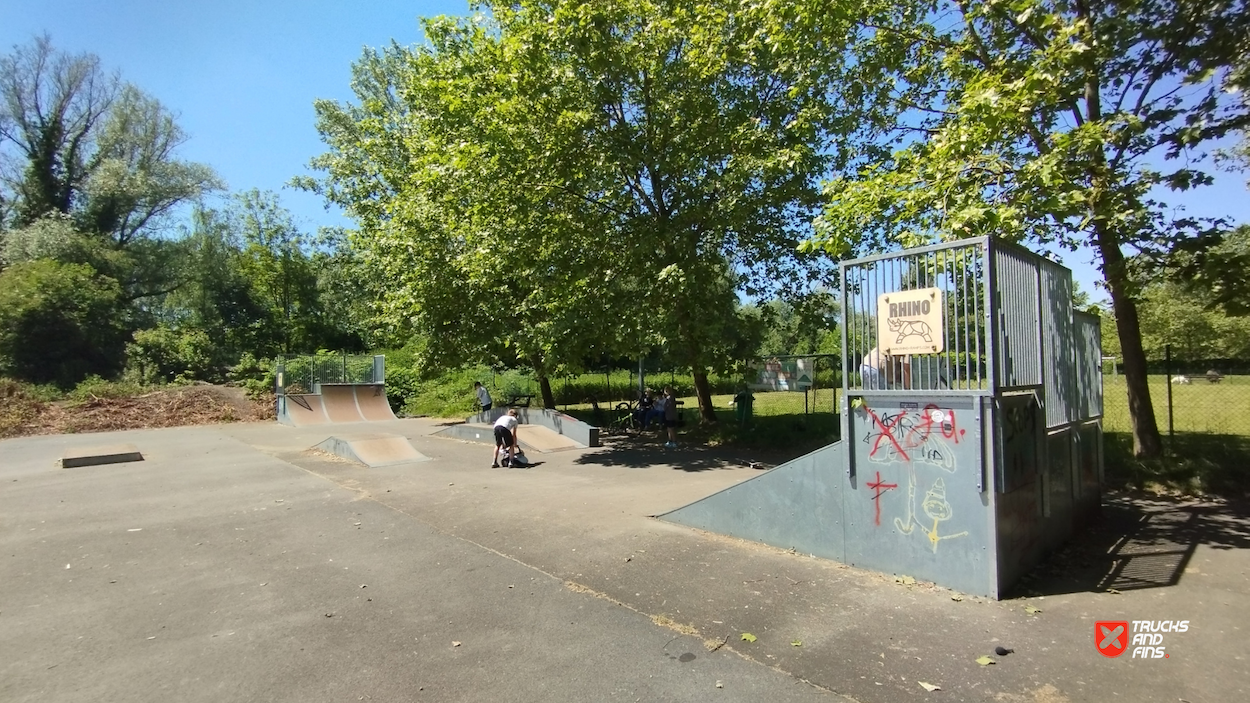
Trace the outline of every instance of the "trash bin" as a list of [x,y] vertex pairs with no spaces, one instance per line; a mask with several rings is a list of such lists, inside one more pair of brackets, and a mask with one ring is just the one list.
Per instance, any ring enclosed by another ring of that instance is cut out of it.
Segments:
[[752,415],[753,395],[747,389],[735,395],[734,400],[736,406],[737,418],[740,425],[743,426],[750,422]]

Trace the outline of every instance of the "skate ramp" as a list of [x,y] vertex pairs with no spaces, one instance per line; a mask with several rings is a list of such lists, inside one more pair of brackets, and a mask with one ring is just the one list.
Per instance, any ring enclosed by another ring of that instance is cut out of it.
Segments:
[[[599,428],[568,415],[551,409],[522,407],[516,409],[519,422],[526,427],[535,426],[544,427],[556,434],[565,436],[582,447],[600,447]],[[497,407],[488,411],[471,416],[466,420],[466,424],[477,425],[491,425],[511,408]]]
[[315,449],[374,468],[426,461],[431,459],[417,451],[405,437],[391,434],[355,434],[332,436],[316,445]]
[[[542,425],[530,425],[526,424],[519,427],[518,442],[524,449],[544,453],[584,448],[587,447],[568,436],[560,434]],[[464,423],[451,426],[437,432],[435,436],[478,442],[494,445],[494,434],[492,425],[476,423]]]
[[385,421],[397,419],[388,404],[384,384],[318,384],[319,393],[282,395],[278,399],[278,421],[283,424],[298,426]]
[[738,484],[683,507],[658,516],[662,520],[835,560],[845,560],[841,483],[845,483],[846,446],[841,442],[836,442]]
[[331,421],[327,416],[324,409],[321,396],[312,394],[279,395],[278,400],[277,418],[280,423],[296,426],[310,426],[327,424]]

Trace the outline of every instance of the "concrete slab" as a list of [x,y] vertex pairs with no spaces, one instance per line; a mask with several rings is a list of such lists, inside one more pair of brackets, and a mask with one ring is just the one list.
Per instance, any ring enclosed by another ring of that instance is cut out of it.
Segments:
[[[672,631],[636,611],[447,532],[446,528],[374,500],[369,494],[309,471],[313,465],[368,476],[345,463],[312,458],[287,445],[303,468],[261,452],[215,428],[144,433],[149,460],[105,472],[63,472],[50,466],[60,437],[0,441],[0,579],[6,586],[0,610],[0,699],[9,702],[292,700],[297,701],[387,700],[484,701],[697,700],[713,696],[728,701],[825,701],[842,699],[725,651],[707,652],[697,636]],[[274,425],[224,429],[274,442]],[[394,466],[377,470],[389,478],[413,472]],[[426,439],[441,448],[474,448]]]
[[338,435],[330,437],[318,444],[314,448],[373,468],[401,464],[429,461],[430,459],[416,450],[407,439],[399,435],[379,434],[364,434],[362,435]]
[[66,450],[59,461],[62,468],[70,468],[121,463],[143,461],[143,456],[134,444],[119,444],[115,445],[82,447]]
[[[729,452],[638,443],[552,453],[536,469],[489,469],[489,447],[434,438],[439,421],[403,420],[358,427],[400,434],[433,460],[416,472],[399,465],[367,471],[305,452],[326,428],[287,428],[270,423],[0,441],[0,697],[4,701],[407,700],[824,700],[875,703],[931,699],[1016,703],[1128,700],[1240,700],[1250,695],[1250,666],[1242,650],[1250,614],[1250,515],[1235,505],[1115,498],[1077,550],[1047,564],[1024,597],[997,602],[650,519],[759,474]],[[1093,646],[1095,621],[1190,620],[1188,632],[1165,636],[1168,659],[1104,658]],[[67,447],[133,441],[148,459],[105,471],[61,472],[53,462]],[[980,667],[975,658],[989,654],[998,664]],[[999,645],[1016,650],[1003,658],[992,654]],[[918,682],[942,686],[929,695]]]

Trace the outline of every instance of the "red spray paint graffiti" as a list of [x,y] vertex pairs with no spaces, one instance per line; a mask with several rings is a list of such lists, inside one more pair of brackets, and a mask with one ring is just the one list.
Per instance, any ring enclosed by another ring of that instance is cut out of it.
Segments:
[[880,518],[881,512],[880,503],[880,499],[884,492],[898,487],[898,483],[883,483],[879,471],[876,471],[876,481],[865,484],[867,487],[875,491],[873,498],[875,507],[874,525],[880,526]]

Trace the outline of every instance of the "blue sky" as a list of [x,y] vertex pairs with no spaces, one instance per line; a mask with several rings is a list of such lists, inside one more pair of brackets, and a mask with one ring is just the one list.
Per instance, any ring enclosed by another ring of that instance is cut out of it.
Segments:
[[[0,52],[46,32],[61,51],[96,53],[108,70],[119,70],[123,77],[157,98],[178,114],[190,138],[180,157],[212,165],[235,192],[252,188],[277,191],[304,228],[349,224],[336,212],[328,212],[318,197],[283,187],[292,176],[306,173],[306,162],[325,149],[315,130],[312,102],[318,98],[350,100],[350,67],[365,47],[382,47],[393,39],[404,45],[421,41],[418,17],[468,13],[468,2],[444,0],[358,0],[333,2],[324,0],[219,0],[212,2],[137,0],[0,0]],[[1169,203],[1184,205],[1190,215],[1231,217],[1235,222],[1250,223],[1250,201],[1245,174],[1223,174],[1215,186],[1186,194],[1170,194]],[[1092,293],[1097,273],[1090,264],[1093,253],[1084,251],[1062,256],[1083,289]]]

